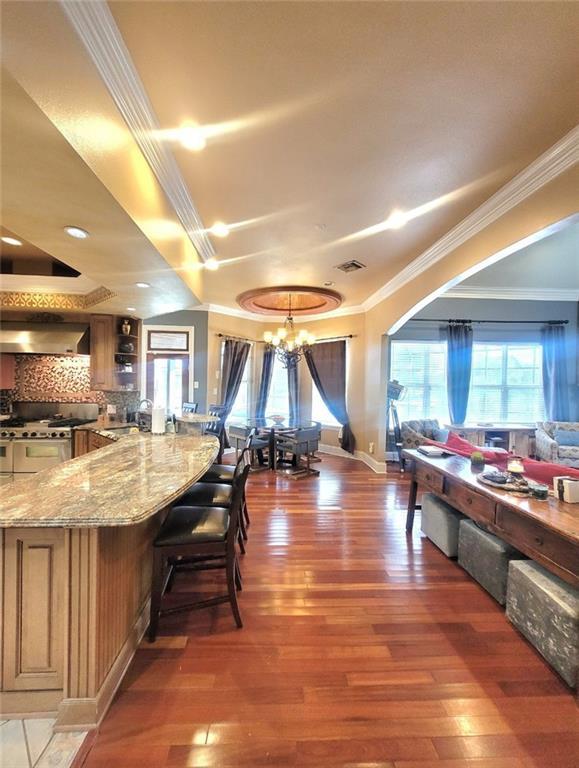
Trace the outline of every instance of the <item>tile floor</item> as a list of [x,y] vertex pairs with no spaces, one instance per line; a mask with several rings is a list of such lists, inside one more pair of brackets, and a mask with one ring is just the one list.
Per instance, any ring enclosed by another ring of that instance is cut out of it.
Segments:
[[53,733],[54,719],[0,720],[0,766],[8,768],[69,768],[81,746],[86,735],[86,731]]

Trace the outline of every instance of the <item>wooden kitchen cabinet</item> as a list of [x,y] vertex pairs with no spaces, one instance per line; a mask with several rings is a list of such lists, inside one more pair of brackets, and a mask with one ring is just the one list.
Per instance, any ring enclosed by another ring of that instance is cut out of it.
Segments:
[[91,361],[90,366],[91,390],[114,390],[114,361],[115,339],[115,318],[111,315],[91,315],[90,326],[90,351]]
[[0,389],[13,389],[15,386],[15,355],[13,354],[4,353],[0,355]]
[[73,436],[74,444],[74,457],[78,457],[87,453],[115,442],[110,438],[99,434],[89,429],[76,429]]
[[[130,334],[122,334],[123,317],[111,315],[91,315],[90,329],[91,333],[90,347],[91,361],[91,386],[92,390],[113,391],[138,391],[139,385],[139,367],[140,333],[141,323],[139,319],[129,318],[130,328]],[[124,349],[128,344],[129,350]]]

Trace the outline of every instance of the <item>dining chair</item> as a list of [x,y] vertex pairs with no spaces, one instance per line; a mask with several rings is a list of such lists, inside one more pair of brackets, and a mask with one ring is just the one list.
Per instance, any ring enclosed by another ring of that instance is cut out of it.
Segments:
[[[276,449],[283,454],[288,453],[292,455],[292,465],[296,467],[295,471],[287,473],[291,477],[298,477],[306,475],[319,475],[319,471],[311,468],[310,461],[311,454],[318,450],[319,431],[317,426],[303,428],[298,428],[292,433],[283,434],[278,436],[276,440]],[[301,457],[306,456],[306,466],[301,465]]]

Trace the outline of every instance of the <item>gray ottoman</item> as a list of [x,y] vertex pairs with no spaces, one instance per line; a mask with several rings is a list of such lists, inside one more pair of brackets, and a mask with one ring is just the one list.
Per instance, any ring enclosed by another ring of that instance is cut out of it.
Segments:
[[458,542],[459,524],[464,516],[432,493],[424,493],[422,497],[421,528],[422,532],[449,557],[456,557],[458,550]]
[[508,569],[510,559],[523,559],[524,555],[501,539],[482,529],[469,519],[463,519],[460,523],[458,546],[458,563],[502,605],[506,603]]
[[579,590],[575,589],[531,560],[511,562],[509,568],[507,603],[507,617],[553,667],[572,688],[576,687],[579,675]]

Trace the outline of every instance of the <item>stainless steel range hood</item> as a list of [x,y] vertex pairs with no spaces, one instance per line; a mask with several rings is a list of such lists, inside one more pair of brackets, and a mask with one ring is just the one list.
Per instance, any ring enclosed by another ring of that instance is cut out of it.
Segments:
[[89,354],[89,341],[88,324],[76,323],[40,323],[18,322],[2,322],[0,326],[0,352],[11,353],[50,354]]

